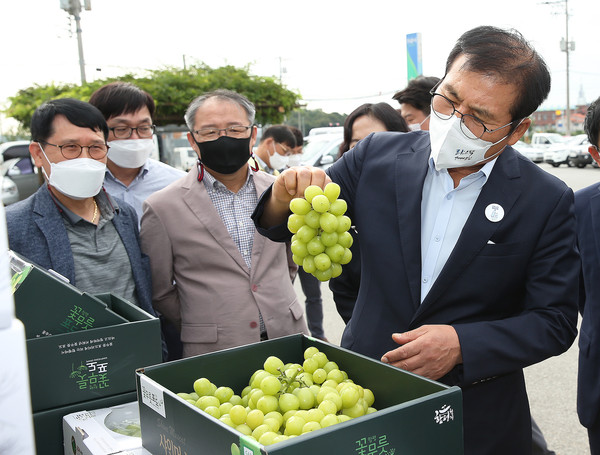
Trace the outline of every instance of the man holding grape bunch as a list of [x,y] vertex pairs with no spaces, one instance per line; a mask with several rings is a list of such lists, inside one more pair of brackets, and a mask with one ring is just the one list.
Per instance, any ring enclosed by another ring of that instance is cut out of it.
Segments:
[[273,240],[289,239],[286,223],[291,199],[303,196],[306,188],[314,184],[322,188],[331,180],[339,184],[350,216],[359,233],[362,270],[360,289],[355,309],[342,337],[342,346],[428,378],[462,388],[465,454],[531,454],[531,419],[522,368],[566,351],[576,336],[579,257],[576,249],[572,191],[562,182],[549,175],[511,148],[532,123],[528,117],[548,95],[551,77],[542,58],[518,32],[483,26],[462,34],[447,59],[446,74],[432,92],[431,132],[377,133],[368,136],[327,170],[300,168],[285,170],[262,196],[253,216],[259,231]]

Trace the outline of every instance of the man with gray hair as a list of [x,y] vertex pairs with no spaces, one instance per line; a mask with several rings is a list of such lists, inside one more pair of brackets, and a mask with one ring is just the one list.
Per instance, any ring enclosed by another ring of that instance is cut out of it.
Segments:
[[179,329],[183,348],[183,356],[187,357],[300,332],[308,334],[302,306],[299,302],[290,279],[298,269],[287,261],[289,244],[273,242],[256,233],[251,217],[259,196],[274,180],[273,176],[250,167],[248,163],[257,133],[254,123],[255,106],[244,96],[228,90],[217,90],[196,98],[188,107],[185,118],[189,130],[188,139],[199,158],[199,163],[186,177],[153,194],[144,202],[141,226],[142,249],[151,259],[153,294],[153,306]]

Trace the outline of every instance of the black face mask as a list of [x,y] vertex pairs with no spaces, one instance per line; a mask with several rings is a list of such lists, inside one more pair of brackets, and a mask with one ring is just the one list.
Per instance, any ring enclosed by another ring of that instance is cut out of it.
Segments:
[[250,144],[251,134],[250,137],[239,139],[226,136],[222,136],[213,141],[201,142],[195,141],[200,151],[201,157],[200,161],[203,165],[212,170],[221,174],[230,174],[234,173],[247,163],[250,158]]

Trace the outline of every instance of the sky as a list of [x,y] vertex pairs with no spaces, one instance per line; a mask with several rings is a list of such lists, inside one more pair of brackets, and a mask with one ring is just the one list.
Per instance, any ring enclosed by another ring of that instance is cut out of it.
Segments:
[[[560,40],[565,37],[565,1],[507,0],[499,2],[472,0],[410,2],[386,0],[353,1],[323,0],[268,0],[213,2],[197,0],[91,0],[91,11],[81,11],[81,26],[87,81],[131,73],[143,75],[145,70],[203,62],[214,68],[227,64],[239,67],[249,66],[251,74],[279,78],[288,89],[298,92],[307,108],[347,114],[362,103],[385,101],[397,107],[391,96],[407,84],[406,34],[421,33],[424,75],[443,76],[446,57],[460,34],[481,24],[518,29],[546,60],[552,75],[552,92],[541,108],[562,109],[566,104],[566,53],[560,51]],[[79,60],[74,20],[60,6],[60,0],[3,0],[0,6],[3,40],[0,63],[0,108],[20,89],[36,84],[80,82]],[[569,0],[569,41],[575,41],[575,50],[570,53],[570,102],[573,107],[580,101],[590,102],[600,96],[600,59],[598,53],[597,21],[600,16],[600,1]],[[11,126],[11,120],[0,119],[0,133]]]

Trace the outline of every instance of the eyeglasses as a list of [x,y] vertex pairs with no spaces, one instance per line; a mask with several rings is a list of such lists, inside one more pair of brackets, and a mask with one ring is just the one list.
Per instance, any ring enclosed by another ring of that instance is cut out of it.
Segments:
[[210,141],[215,140],[219,137],[221,132],[223,132],[225,136],[236,138],[242,138],[246,137],[246,134],[249,129],[252,128],[252,125],[248,126],[237,125],[219,129],[217,128],[205,128],[198,130],[192,131],[196,138],[202,141]]
[[108,151],[109,146],[105,144],[101,144],[88,146],[83,146],[78,144],[74,144],[70,143],[61,145],[52,144],[44,141],[38,141],[48,145],[53,146],[59,148],[61,153],[64,158],[69,159],[73,159],[78,158],[81,154],[84,148],[87,148],[89,156],[93,159],[101,159],[105,157]]
[[140,138],[147,138],[152,137],[155,131],[155,125],[142,125],[144,126],[132,127],[126,127],[122,126],[109,128],[109,130],[113,132],[115,138],[122,139],[126,139],[130,138],[135,130]]
[[285,156],[289,156],[293,154],[293,150],[287,147],[281,143],[278,143],[278,144],[282,149],[284,153]]
[[461,117],[460,129],[465,136],[471,139],[476,139],[480,138],[486,133],[492,133],[502,129],[514,123],[514,120],[504,125],[494,129],[487,128],[483,122],[477,118],[469,114],[464,114],[457,110],[453,102],[442,94],[432,92],[429,93],[432,95],[431,106],[433,113],[439,118],[443,120],[450,120],[457,112]]

